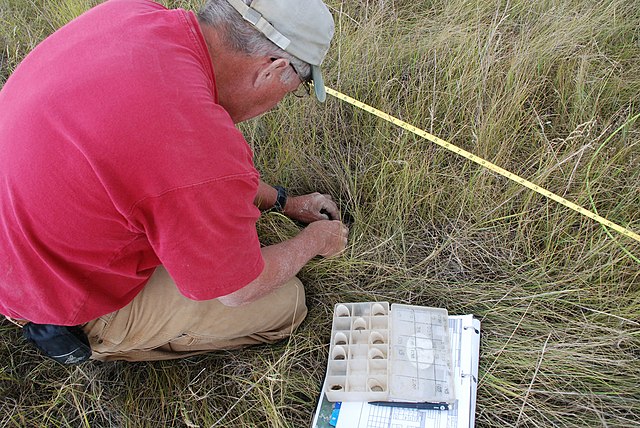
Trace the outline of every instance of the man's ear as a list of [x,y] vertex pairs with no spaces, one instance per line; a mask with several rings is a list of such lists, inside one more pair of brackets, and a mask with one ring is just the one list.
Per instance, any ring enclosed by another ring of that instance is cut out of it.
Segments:
[[254,83],[254,88],[266,84],[272,84],[275,82],[281,82],[282,75],[288,70],[289,62],[287,59],[279,58],[273,58],[265,57],[265,60],[261,63]]

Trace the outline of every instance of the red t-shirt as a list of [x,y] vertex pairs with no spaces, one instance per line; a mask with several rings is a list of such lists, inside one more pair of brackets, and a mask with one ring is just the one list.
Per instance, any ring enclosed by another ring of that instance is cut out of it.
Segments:
[[147,0],[111,0],[94,8],[48,37],[24,59],[0,92],[0,312],[11,317],[67,326],[82,323],[125,306],[139,293],[158,264],[164,265],[184,295],[195,300],[211,299],[234,292],[255,279],[264,267],[255,225],[260,212],[253,204],[260,177],[253,164],[251,150],[227,113],[218,103],[212,64],[196,18],[192,12],[169,9]]

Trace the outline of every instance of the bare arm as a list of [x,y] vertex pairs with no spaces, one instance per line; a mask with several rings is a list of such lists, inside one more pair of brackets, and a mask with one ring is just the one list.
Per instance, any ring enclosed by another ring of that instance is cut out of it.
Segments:
[[260,180],[257,194],[254,200],[254,204],[261,210],[265,210],[269,209],[274,206],[277,198],[277,193],[276,189],[271,186]]
[[240,306],[254,301],[280,287],[298,273],[301,268],[310,260],[317,255],[328,257],[335,255],[343,251],[347,242],[348,228],[339,221],[329,221],[325,220],[315,222],[306,227],[295,237],[277,244],[262,248],[262,255],[265,262],[264,270],[255,280],[236,292],[217,298],[220,302],[227,306]]

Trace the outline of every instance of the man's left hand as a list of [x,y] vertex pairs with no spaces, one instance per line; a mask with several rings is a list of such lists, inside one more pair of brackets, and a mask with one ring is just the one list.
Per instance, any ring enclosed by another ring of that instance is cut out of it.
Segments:
[[329,195],[316,192],[315,193],[293,197],[289,197],[285,206],[284,214],[293,219],[306,223],[311,223],[320,220],[340,220],[340,214],[336,204]]

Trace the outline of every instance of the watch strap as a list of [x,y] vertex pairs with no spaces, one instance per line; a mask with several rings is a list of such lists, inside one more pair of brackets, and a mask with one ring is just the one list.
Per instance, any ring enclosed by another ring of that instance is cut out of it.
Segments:
[[269,211],[283,212],[286,205],[287,199],[287,192],[285,188],[281,186],[273,186],[277,191],[277,197],[275,202],[273,206]]

